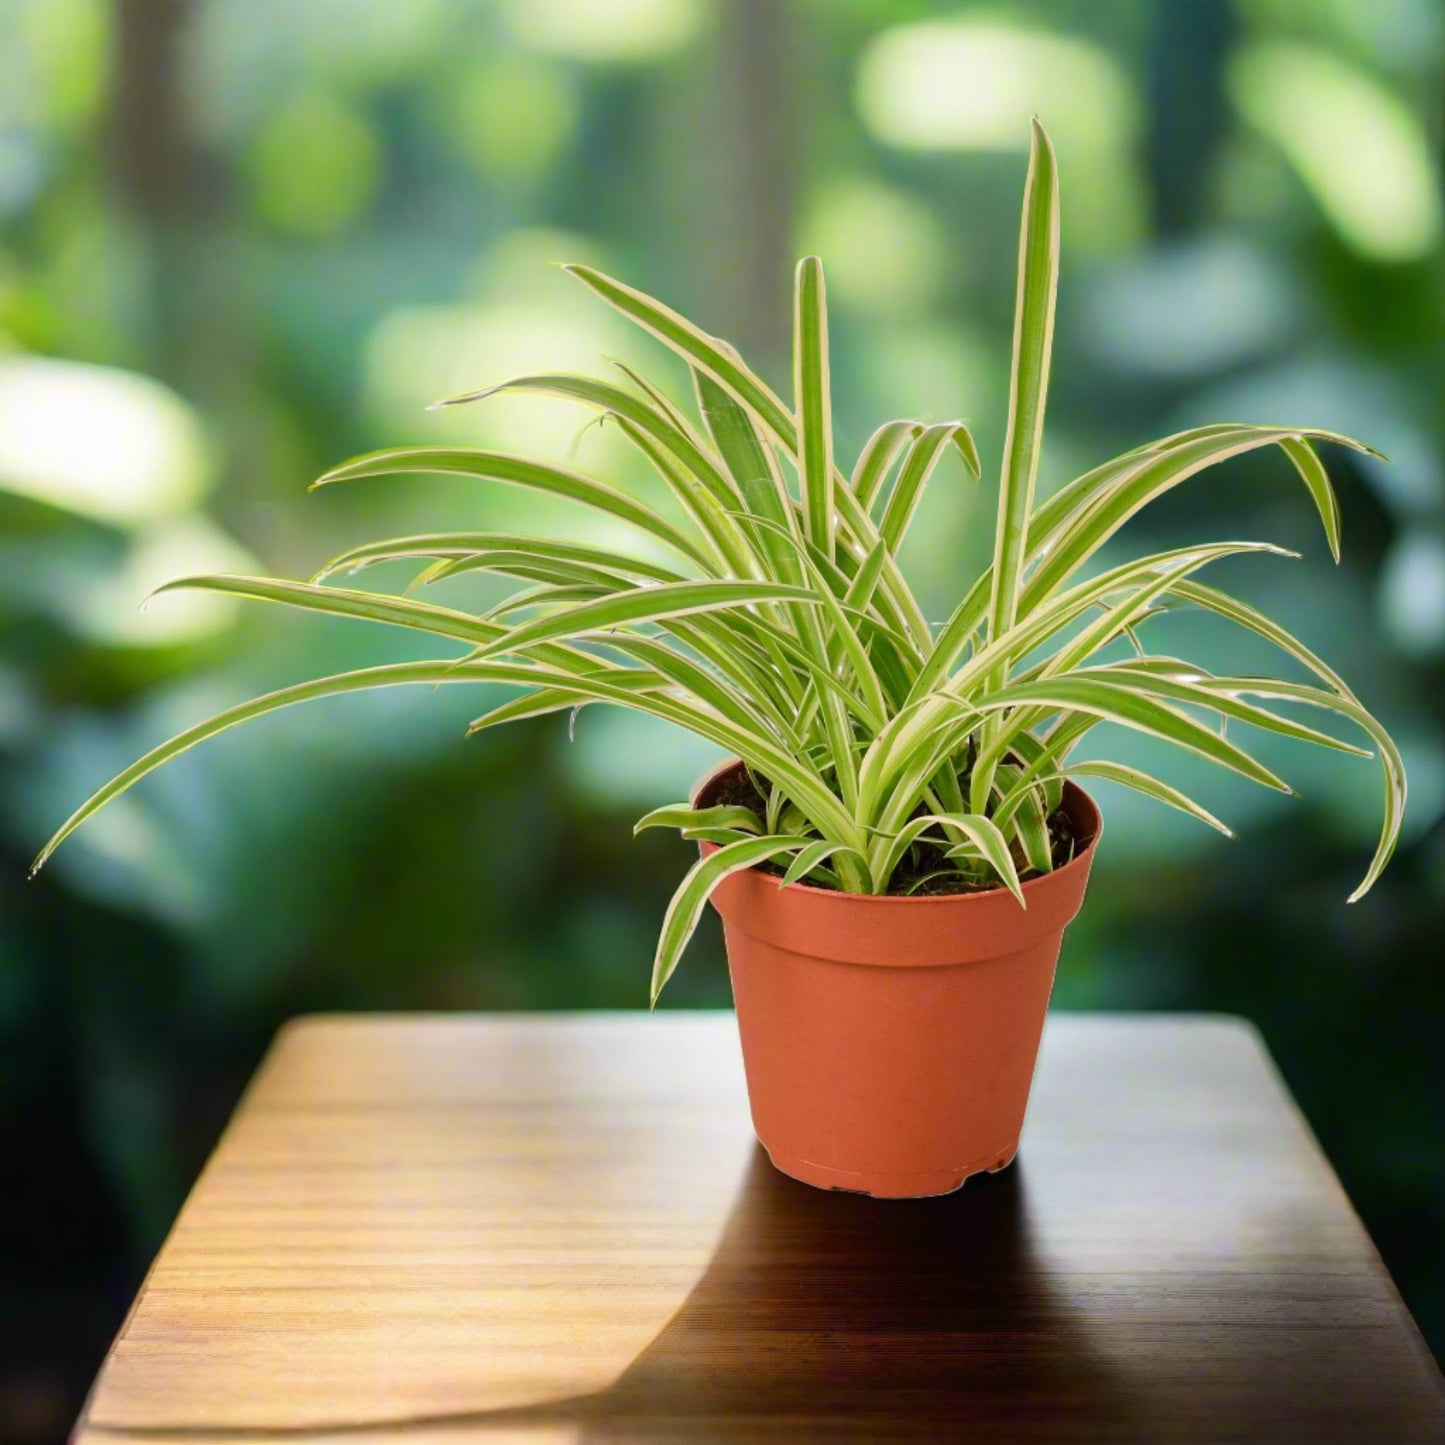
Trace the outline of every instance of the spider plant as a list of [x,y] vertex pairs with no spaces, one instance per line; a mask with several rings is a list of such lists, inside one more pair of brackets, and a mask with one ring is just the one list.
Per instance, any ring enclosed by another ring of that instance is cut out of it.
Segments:
[[[568,467],[487,450],[411,446],[363,455],[321,476],[316,487],[399,473],[450,473],[560,496],[627,524],[651,544],[634,555],[610,547],[492,532],[421,535],[371,543],[336,556],[309,583],[240,576],[193,576],[161,588],[203,589],[424,631],[449,647],[437,660],[378,666],[295,684],[218,714],[153,749],[93,794],[46,844],[36,868],[88,817],[161,764],[225,729],[311,698],[401,684],[509,684],[521,693],[474,721],[470,732],[597,702],[632,708],[686,728],[743,760],[763,806],[675,804],[647,814],[636,828],[667,826],[717,846],[689,870],[665,915],[652,978],[653,1001],[675,967],[712,888],[734,871],[768,864],[792,881],[858,893],[883,893],[925,851],[956,888],[1005,885],[1024,903],[1021,880],[1057,866],[1049,829],[1066,777],[1102,778],[1138,791],[1228,834],[1225,824],[1170,784],[1124,763],[1080,759],[1075,752],[1102,720],[1163,739],[1270,789],[1290,789],[1225,730],[1231,721],[1352,754],[1371,754],[1278,710],[1299,703],[1356,724],[1373,741],[1385,774],[1384,820],[1377,851],[1351,902],[1375,882],[1396,845],[1406,791],[1401,756],[1389,736],[1331,667],[1276,622],[1198,576],[1212,562],[1246,553],[1293,555],[1264,542],[1226,541],[1178,548],[1099,568],[1089,566],[1135,512],[1208,467],[1260,448],[1278,447],[1302,481],[1338,560],[1339,506],[1314,443],[1372,450],[1344,435],[1293,426],[1210,424],[1168,436],[1096,466],[1039,503],[1034,496],[1055,315],[1059,228],[1056,162],[1046,132],[1035,122],[1023,205],[1010,397],[993,559],[941,626],[926,621],[897,561],[927,481],[950,452],[977,478],[981,462],[962,421],[886,421],[846,471],[833,451],[824,273],[816,257],[797,265],[792,397],[780,396],[729,346],[653,298],[581,264],[564,268],[595,295],[683,359],[692,375],[691,407],[629,370],[618,383],[570,374],[527,375],[444,403],[472,403],[506,390],[565,397],[613,422],[661,479],[673,504],[665,511]],[[1143,648],[1139,628],[1155,613],[1181,605],[1207,610],[1274,643],[1307,679],[1219,675]],[[406,596],[328,585],[331,577],[397,558],[424,564],[416,582],[427,585],[476,569],[530,584],[501,608],[480,616]]]

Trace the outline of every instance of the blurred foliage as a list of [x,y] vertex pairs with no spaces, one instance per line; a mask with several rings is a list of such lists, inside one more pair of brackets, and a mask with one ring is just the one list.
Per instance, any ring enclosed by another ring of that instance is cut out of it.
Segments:
[[[304,494],[322,467],[366,446],[446,437],[565,457],[640,486],[617,442],[559,403],[504,397],[452,417],[422,411],[437,396],[540,366],[593,370],[639,345],[548,262],[587,259],[644,285],[752,353],[782,361],[791,256],[817,249],[830,267],[840,448],[891,415],[965,416],[995,467],[1002,438],[1018,200],[1030,111],[1050,124],[1065,177],[1060,339],[1042,483],[1046,488],[1127,445],[1212,417],[1332,426],[1370,439],[1394,462],[1330,457],[1344,499],[1346,560],[1332,570],[1283,461],[1234,466],[1182,490],[1138,525],[1157,546],[1210,534],[1299,544],[1307,560],[1226,577],[1340,667],[1405,747],[1413,784],[1405,847],[1369,899],[1342,904],[1369,851],[1378,793],[1371,765],[1261,747],[1302,796],[1258,796],[1168,757],[1160,766],[1242,831],[1236,844],[1101,785],[1109,827],[1090,902],[1066,945],[1056,1001],[1066,1007],[1227,1009],[1257,1020],[1428,1335],[1445,1346],[1445,1169],[1436,1067],[1445,868],[1445,357],[1440,146],[1445,14],[1433,0],[1017,0],[985,6],[870,0],[0,0],[0,1274],[0,1416],[16,1439],[59,1438],[167,1221],[274,1027],[301,1009],[641,1006],[655,926],[686,851],[676,839],[627,836],[638,810],[673,797],[711,761],[692,740],[617,714],[459,739],[480,698],[362,695],[274,719],[195,751],[103,816],[27,886],[27,858],[89,788],[170,729],[230,699],[319,670],[408,655],[406,641],[179,596],[136,613],[148,585],[186,570],[242,566],[304,575],[341,546],[384,531],[585,525],[531,498],[436,479]],[[929,604],[944,613],[987,551],[993,494],[938,484],[908,557]],[[1247,671],[1253,655],[1224,625],[1181,616],[1166,622],[1204,663]],[[720,942],[707,930],[669,1005],[726,1004]]]

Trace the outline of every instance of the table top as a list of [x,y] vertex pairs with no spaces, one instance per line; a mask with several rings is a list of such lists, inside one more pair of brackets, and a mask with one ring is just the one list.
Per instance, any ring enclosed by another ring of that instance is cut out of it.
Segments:
[[185,1206],[106,1361],[76,1432],[81,1445],[277,1440],[386,1442],[843,1439],[1400,1441],[1445,1439],[1445,1388],[1373,1247],[1249,1026],[1216,1016],[1051,1016],[1018,1163],[940,1200],[890,1201],[816,1190],[776,1174],[751,1136],[736,1031],[730,1013],[638,1015],[325,1017],[296,1021],[281,1033]]

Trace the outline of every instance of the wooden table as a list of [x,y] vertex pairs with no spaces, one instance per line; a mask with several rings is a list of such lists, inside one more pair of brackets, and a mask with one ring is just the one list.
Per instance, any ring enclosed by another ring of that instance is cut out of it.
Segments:
[[941,1200],[898,1202],[816,1191],[776,1174],[752,1139],[732,1016],[676,1013],[655,1016],[327,1017],[294,1022],[280,1036],[195,1188],[109,1355],[76,1432],[83,1445],[281,1440],[383,1442],[856,1439],[1437,1442],[1445,1438],[1443,1383],[1369,1240],[1248,1025],[1218,1017],[1054,1017],[1049,1025],[1019,1163]]

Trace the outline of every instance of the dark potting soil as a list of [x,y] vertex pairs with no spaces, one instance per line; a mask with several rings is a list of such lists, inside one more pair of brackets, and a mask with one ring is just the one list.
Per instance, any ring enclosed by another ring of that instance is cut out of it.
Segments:
[[[992,890],[998,883],[976,884],[954,871],[935,878],[928,875],[953,867],[941,848],[922,842],[909,849],[909,856],[895,871],[887,891],[889,895],[936,896]],[[707,801],[710,805],[742,806],[752,811],[763,825],[766,814],[766,800],[745,768],[728,774],[709,790]],[[1072,817],[1060,806],[1047,820],[1054,868],[1061,867],[1073,858],[1076,839]],[[1021,880],[1037,875],[1037,871],[1029,866],[1015,842],[1012,852]],[[767,861],[758,866],[764,871],[782,875],[788,864],[784,862]]]

